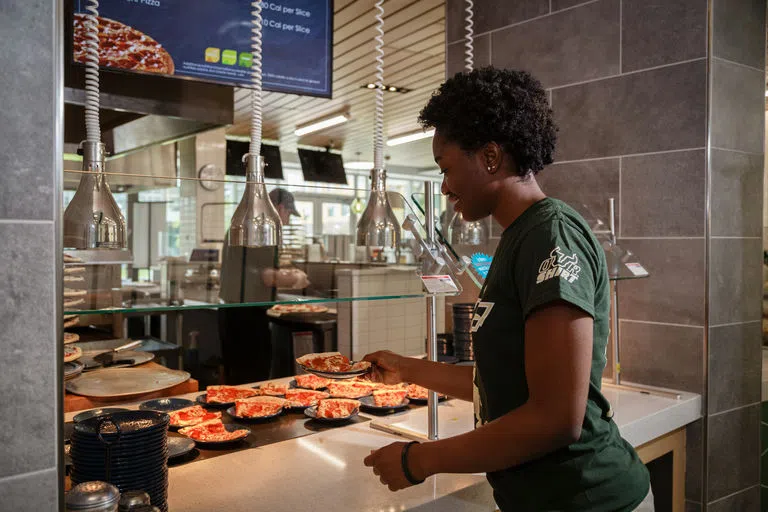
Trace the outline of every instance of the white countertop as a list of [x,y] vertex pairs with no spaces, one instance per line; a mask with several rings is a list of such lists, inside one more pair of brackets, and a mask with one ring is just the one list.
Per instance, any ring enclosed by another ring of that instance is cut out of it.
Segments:
[[[169,505],[171,510],[189,512],[220,510],[231,512],[250,512],[257,509],[271,512],[315,510],[390,512],[407,510],[432,511],[489,511],[495,509],[491,490],[483,475],[435,475],[422,484],[396,493],[390,492],[361,461],[372,451],[402,438],[374,430],[365,422],[171,468],[169,472]],[[617,389],[605,384],[603,390],[614,410],[614,418],[623,436],[634,446],[638,446],[700,418],[701,399],[699,395],[684,393],[677,399]],[[473,409],[471,404],[456,399],[439,404],[439,431],[442,437],[459,434],[473,428]],[[421,408],[374,420],[420,431],[426,430],[426,408]],[[198,392],[183,396],[194,399]],[[75,413],[70,413],[65,416],[68,422]]]

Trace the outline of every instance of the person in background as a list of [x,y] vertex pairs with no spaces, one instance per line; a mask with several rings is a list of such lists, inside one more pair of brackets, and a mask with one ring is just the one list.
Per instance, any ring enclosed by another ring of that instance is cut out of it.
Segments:
[[[219,337],[221,342],[225,384],[234,385],[270,379],[273,352],[267,307],[255,306],[250,307],[222,308],[218,309],[219,325]],[[229,231],[223,244],[220,299],[226,303],[271,302],[277,300],[277,288],[304,289],[309,283],[305,273],[297,269],[278,269],[279,247],[229,247]],[[299,216],[293,194],[281,188],[275,188],[268,194],[277,210],[283,225],[288,224],[292,215]]]
[[648,471],[630,444],[621,438],[609,403],[600,391],[609,329],[609,282],[604,252],[581,215],[563,202],[544,196],[535,175],[551,162],[557,134],[547,96],[540,83],[526,72],[486,68],[456,75],[442,84],[419,115],[422,126],[436,128],[432,151],[443,176],[442,191],[469,222],[491,216],[505,229],[475,308],[472,323],[476,367],[446,365],[400,356],[384,350],[365,357],[374,364],[373,379],[389,383],[409,381],[475,404],[476,429],[472,432],[428,443],[394,443],[371,453],[364,461],[390,490],[404,489],[438,473],[486,473],[501,511],[653,511],[653,502]]

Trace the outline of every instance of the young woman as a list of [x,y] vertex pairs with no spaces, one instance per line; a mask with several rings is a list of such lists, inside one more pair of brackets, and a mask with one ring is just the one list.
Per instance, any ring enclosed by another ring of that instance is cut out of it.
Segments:
[[544,196],[534,176],[551,162],[557,133],[544,89],[528,73],[487,68],[456,75],[442,85],[419,115],[422,126],[436,128],[433,144],[434,157],[443,175],[442,191],[469,222],[491,215],[505,229],[475,309],[473,321],[475,368],[444,365],[399,356],[390,352],[375,352],[365,358],[375,364],[373,378],[388,383],[408,381],[475,403],[477,429],[466,434],[429,443],[395,443],[372,453],[364,462],[393,491],[413,485],[436,473],[486,473],[501,511],[653,511],[648,472],[630,445],[620,437],[610,405],[600,392],[609,327],[609,285],[604,253],[583,218],[563,202]]

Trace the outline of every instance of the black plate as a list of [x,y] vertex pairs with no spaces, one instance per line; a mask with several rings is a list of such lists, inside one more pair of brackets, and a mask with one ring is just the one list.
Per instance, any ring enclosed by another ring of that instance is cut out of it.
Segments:
[[196,402],[208,408],[217,409],[226,409],[234,405],[234,402],[224,403],[207,403],[207,392],[202,394],[196,397]]
[[284,408],[281,408],[278,413],[271,415],[267,416],[255,417],[243,417],[235,415],[235,405],[226,410],[226,413],[231,417],[239,421],[246,422],[256,422],[267,421],[275,418],[279,416],[284,413]]
[[373,396],[367,396],[359,399],[361,406],[363,410],[369,410],[377,412],[395,411],[405,409],[407,408],[410,402],[408,398],[405,398],[401,404],[394,406],[386,406],[384,407],[376,406],[374,400]]
[[140,435],[146,433],[156,430],[166,430],[170,419],[167,414],[150,411],[125,411],[110,414],[108,418],[95,417],[75,424],[74,433],[81,433],[86,435],[97,436],[99,432],[99,428],[102,422],[107,422],[102,430],[105,438],[116,437],[116,429],[112,422],[119,426],[120,436]]
[[238,430],[244,430],[248,431],[248,435],[244,436],[244,437],[233,440],[218,442],[213,442],[201,441],[193,439],[197,445],[205,447],[205,446],[209,446],[216,447],[239,443],[245,440],[251,434],[251,430],[246,427],[240,425],[232,424],[224,424],[225,429],[230,432]]
[[[299,364],[299,365],[305,372],[310,373],[322,378],[337,380],[346,380],[357,376],[361,376],[371,372],[373,367],[372,365],[365,369],[346,372],[326,372],[313,369]],[[358,361],[349,361],[353,364]]]
[[128,411],[129,409],[117,407],[108,407],[106,408],[101,408],[93,409],[86,411],[80,413],[74,416],[72,420],[75,424],[83,421],[94,417],[98,417],[117,412],[121,412]]
[[[415,404],[423,405],[428,403],[428,399],[415,398],[411,397],[407,397],[410,401],[411,402]],[[441,402],[446,400],[449,398],[446,396],[439,396],[439,402]]]
[[160,399],[151,400],[143,402],[139,406],[139,410],[144,410],[168,413],[194,405],[194,401],[180,398],[162,398]]
[[305,409],[304,412],[305,415],[317,421],[321,422],[334,424],[347,422],[359,414],[359,410],[354,410],[352,414],[347,417],[341,418],[325,418],[317,416],[317,406],[313,406]]
[[105,436],[106,444],[94,437],[89,437],[73,434],[70,441],[83,449],[99,450],[103,450],[110,446],[113,450],[120,451],[146,451],[147,448],[151,448],[162,443],[165,439],[167,435],[164,429],[155,434],[141,437],[129,437],[125,436],[118,439],[116,436],[109,437]]
[[169,459],[175,458],[183,456],[192,451],[195,447],[195,441],[189,438],[172,436],[174,437],[168,437]]

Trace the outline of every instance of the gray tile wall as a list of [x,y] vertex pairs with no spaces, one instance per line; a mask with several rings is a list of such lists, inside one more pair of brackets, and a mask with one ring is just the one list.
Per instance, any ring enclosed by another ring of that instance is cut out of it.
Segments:
[[765,107],[765,0],[712,0],[711,129],[710,195],[711,203],[711,222],[709,290],[710,313],[708,361],[709,365],[707,434],[708,486],[705,498],[711,511],[759,510],[759,403],[761,398],[762,292],[762,225]]
[[0,2],[0,31],[3,35],[3,51],[0,55],[0,102],[3,106],[0,116],[0,272],[0,317],[4,320],[0,333],[0,367],[0,387],[3,391],[0,413],[4,419],[0,437],[0,495],[5,508],[17,510],[39,511],[59,509],[62,478],[57,469],[61,454],[59,425],[62,420],[60,386],[62,357],[59,336],[60,315],[58,302],[60,245],[57,226],[61,169],[60,133],[56,131],[57,98],[55,94],[55,70],[63,56],[55,50],[55,37],[63,22],[56,9],[59,2],[48,0],[30,0],[23,2]]
[[[757,510],[751,486],[757,485],[756,419],[751,408],[759,398],[759,334],[761,275],[761,226],[763,163],[765,2],[761,0],[570,0],[534,1],[476,0],[477,63],[530,71],[544,83],[560,130],[555,163],[538,176],[546,193],[567,201],[588,216],[607,220],[607,198],[615,197],[620,244],[634,252],[650,271],[651,278],[619,284],[623,377],[631,381],[710,394],[709,416],[688,427],[687,510],[702,510],[712,501],[713,510]],[[461,70],[464,1],[447,0],[448,74]],[[710,240],[707,235],[707,201],[711,201]],[[707,54],[710,20],[713,54]],[[708,489],[704,485],[705,460],[708,464]],[[708,130],[711,135],[711,163],[708,159]],[[743,459],[727,453],[726,447],[734,448]],[[707,277],[707,249],[710,253],[710,273]],[[707,299],[711,305],[709,323],[706,314]],[[726,478],[730,464],[737,470]],[[709,375],[704,374],[705,361],[709,363]]]

